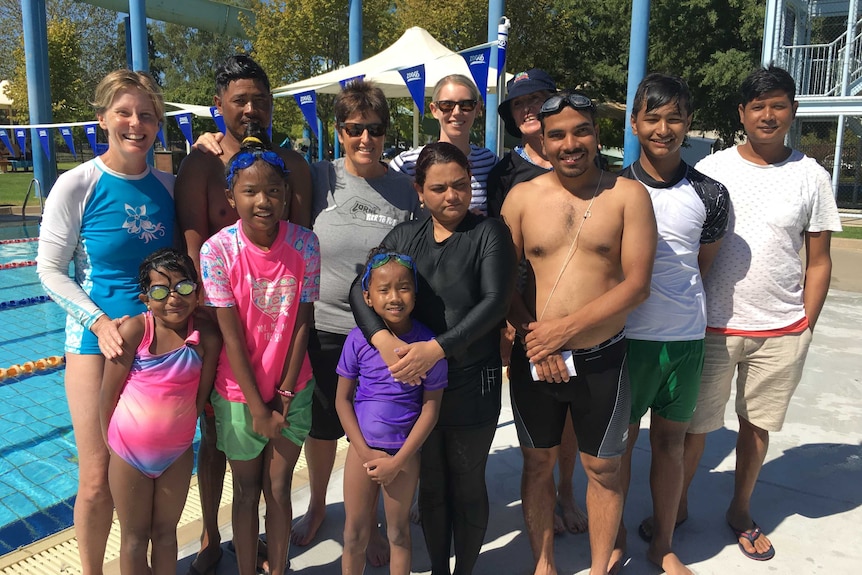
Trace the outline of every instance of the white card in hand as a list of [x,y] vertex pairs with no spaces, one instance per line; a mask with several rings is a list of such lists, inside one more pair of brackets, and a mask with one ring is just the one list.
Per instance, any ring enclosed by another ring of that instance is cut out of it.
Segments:
[[[576,369],[574,363],[572,352],[567,350],[561,352],[562,357],[565,363],[569,376],[573,377],[577,375]],[[530,361],[530,369],[532,377],[534,381],[540,381],[538,377],[535,365]]]

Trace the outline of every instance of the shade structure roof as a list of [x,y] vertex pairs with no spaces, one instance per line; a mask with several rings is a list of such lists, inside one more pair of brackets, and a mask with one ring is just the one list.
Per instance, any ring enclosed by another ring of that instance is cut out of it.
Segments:
[[[367,80],[375,82],[389,98],[410,97],[410,94],[398,70],[424,64],[425,68],[425,96],[430,97],[437,81],[450,74],[460,74],[472,78],[466,61],[462,56],[443,45],[424,29],[419,27],[411,27],[395,43],[377,54],[354,64],[310,78],[275,88],[272,92],[275,97],[287,96],[311,90],[321,93],[335,94],[341,90],[340,82],[362,76]],[[496,93],[496,69],[489,69],[487,93]]]

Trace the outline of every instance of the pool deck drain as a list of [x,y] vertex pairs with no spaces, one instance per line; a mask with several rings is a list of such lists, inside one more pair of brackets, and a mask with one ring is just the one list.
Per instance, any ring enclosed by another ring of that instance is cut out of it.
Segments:
[[[0,557],[0,575],[80,575],[82,571],[74,529],[70,528],[21,548]],[[193,476],[184,509],[179,522],[177,531],[178,545],[180,549],[199,539],[202,529],[202,517],[197,476]],[[119,523],[115,515],[105,552],[104,575],[119,575],[120,532]],[[232,475],[228,465],[219,511],[219,525],[224,526],[231,522]],[[308,485],[307,464],[303,450],[294,469],[292,491],[296,491]],[[348,444],[344,437],[338,443],[335,470],[342,468]],[[261,516],[266,508],[261,504]]]

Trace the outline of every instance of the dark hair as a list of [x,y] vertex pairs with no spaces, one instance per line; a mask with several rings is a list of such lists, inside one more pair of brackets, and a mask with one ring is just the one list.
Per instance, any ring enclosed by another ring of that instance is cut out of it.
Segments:
[[[545,129],[545,118],[558,114],[566,107],[571,108],[589,117],[592,123],[595,124],[597,119],[597,109],[591,98],[586,94],[580,91],[574,90],[562,90],[550,95],[546,99],[537,115],[541,125],[543,133]],[[589,107],[576,107],[566,100],[572,96],[580,96],[586,98],[590,101]],[[562,99],[560,106],[556,111],[550,112],[546,112],[542,111],[546,103],[553,98],[558,98]]]
[[199,278],[194,263],[188,255],[180,251],[173,248],[162,248],[148,255],[139,266],[139,270],[138,283],[141,293],[146,293],[149,289],[151,285],[150,272],[154,270],[162,269],[183,274],[189,279],[198,284]]
[[[280,157],[272,149],[272,144],[263,128],[256,122],[248,122],[240,149],[228,162],[225,167],[225,177],[228,188],[232,190],[235,183],[236,172],[249,167],[254,163],[262,161],[269,165],[286,180],[289,171]],[[253,160],[249,161],[248,155],[253,156]]]
[[268,93],[271,90],[269,78],[263,68],[249,56],[244,54],[237,54],[227,58],[217,69],[215,78],[216,90],[216,94],[222,95],[232,81],[244,79],[250,79],[261,82]]
[[638,85],[633,104],[632,113],[633,118],[641,111],[645,113],[650,112],[669,104],[674,104],[680,114],[686,117],[691,116],[694,111],[692,96],[686,81],[680,77],[668,74],[656,73],[650,73]]
[[785,93],[791,102],[795,101],[796,89],[796,85],[792,76],[785,70],[771,64],[769,67],[756,69],[743,80],[740,90],[741,99],[741,103],[743,107],[752,101],[762,96],[767,93],[779,90]]
[[373,112],[377,114],[382,124],[388,129],[390,120],[388,103],[384,94],[374,83],[360,79],[355,79],[346,84],[334,99],[334,114],[337,122],[344,122],[356,113],[363,114]]
[[416,184],[421,187],[424,185],[428,169],[432,166],[438,164],[456,163],[464,169],[471,175],[469,160],[459,148],[448,142],[437,141],[439,142],[426,145],[422,150],[419,155],[415,165],[415,175],[414,179]]

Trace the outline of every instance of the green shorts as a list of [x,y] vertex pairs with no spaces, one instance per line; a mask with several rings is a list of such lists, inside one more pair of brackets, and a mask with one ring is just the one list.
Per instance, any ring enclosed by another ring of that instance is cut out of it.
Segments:
[[[216,424],[217,448],[225,454],[229,460],[246,461],[254,459],[261,454],[269,439],[253,431],[253,418],[246,403],[229,401],[223,397],[214,389],[211,395],[211,402],[214,409]],[[299,446],[303,444],[311,425],[311,401],[315,384],[312,378],[301,391],[292,400],[286,420],[290,425],[282,430],[282,436]]]
[[637,424],[649,408],[655,414],[665,419],[676,422],[690,422],[697,403],[704,357],[704,340],[662,342],[628,339],[628,365],[631,390],[631,409],[630,424]]

